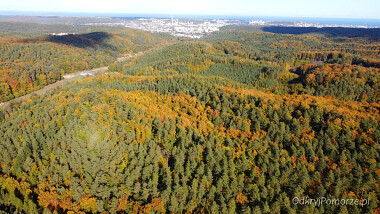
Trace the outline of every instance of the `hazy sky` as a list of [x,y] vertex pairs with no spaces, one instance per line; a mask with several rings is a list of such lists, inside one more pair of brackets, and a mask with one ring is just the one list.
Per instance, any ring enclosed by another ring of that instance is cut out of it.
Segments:
[[252,16],[275,16],[298,17],[316,17],[339,18],[365,18],[380,19],[380,0],[100,0],[35,0],[0,0],[0,11],[46,11],[69,12],[87,12],[92,13],[96,12],[111,13],[132,13],[165,14],[181,14],[204,15],[229,15]]

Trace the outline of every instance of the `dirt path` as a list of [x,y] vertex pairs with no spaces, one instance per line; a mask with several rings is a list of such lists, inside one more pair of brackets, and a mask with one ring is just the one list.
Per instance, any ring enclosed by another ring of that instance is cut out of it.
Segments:
[[[6,102],[0,103],[0,107],[2,108],[6,108],[11,102],[21,102],[26,99],[30,98],[33,94],[40,95],[44,94],[48,91],[59,87],[71,82],[73,82],[79,78],[81,76],[94,75],[98,73],[107,71],[108,69],[108,65],[107,67],[93,68],[95,69],[81,71],[64,75],[64,79],[48,85],[44,87],[43,88],[20,97],[18,97]],[[135,54],[130,54],[124,55],[118,58],[116,62],[124,61],[136,56],[140,56],[144,53],[140,52]]]

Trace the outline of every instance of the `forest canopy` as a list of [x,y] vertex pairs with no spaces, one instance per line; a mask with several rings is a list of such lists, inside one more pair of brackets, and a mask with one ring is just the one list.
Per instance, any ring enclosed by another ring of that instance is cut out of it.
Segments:
[[[0,114],[0,209],[5,212],[42,213],[379,213],[380,150],[379,55],[380,43],[365,37],[337,39],[312,35],[277,34],[258,31],[226,29],[197,41],[185,41],[140,31],[128,30],[93,32],[51,39],[46,36],[23,38],[6,38],[1,41],[1,95],[5,101],[34,89],[60,79],[60,70],[71,72],[89,67],[109,65],[108,71],[89,77],[83,77],[72,83],[18,102],[12,101]],[[303,198],[358,199],[361,204],[357,206],[302,205],[291,203],[294,197]],[[135,53],[146,51],[124,61],[115,61],[119,54]],[[363,205],[363,199],[370,199],[369,205]]]

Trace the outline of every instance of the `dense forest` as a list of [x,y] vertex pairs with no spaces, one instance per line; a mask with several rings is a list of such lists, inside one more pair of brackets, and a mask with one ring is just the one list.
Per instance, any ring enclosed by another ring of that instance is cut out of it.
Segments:
[[[0,209],[4,213],[380,213],[380,146],[379,60],[380,42],[364,37],[329,37],[314,34],[298,35],[268,33],[263,31],[228,28],[199,40],[183,41],[138,31],[123,30],[75,35],[61,41],[49,41],[47,36],[25,38],[19,43],[5,43],[1,51],[10,54],[7,66],[13,63],[20,75],[29,71],[18,65],[24,61],[47,70],[46,63],[54,62],[50,69],[63,69],[58,62],[64,57],[71,57],[67,70],[78,62],[85,63],[87,58],[74,58],[93,51],[101,57],[115,57],[119,53],[132,53],[143,50],[149,50],[143,55],[121,62],[105,61],[110,64],[108,72],[81,79],[69,85],[47,92],[44,96],[35,95],[20,103],[14,102],[0,113]],[[358,199],[360,205],[333,205],[293,204],[296,198]],[[51,57],[27,58],[35,55],[18,53],[31,51],[34,46],[47,48],[37,56],[51,55]],[[105,37],[99,42],[89,43],[99,36]],[[15,44],[15,52],[5,52]],[[115,42],[124,38],[128,45]],[[153,48],[159,43],[166,43],[163,47]]]
[[[7,101],[37,90],[47,85],[62,79],[64,74],[95,68],[106,66],[114,62],[119,55],[127,53],[134,53],[146,50],[160,44],[164,44],[170,40],[169,36],[151,34],[146,32],[127,30],[114,30],[107,32],[94,32],[79,34],[74,33],[60,36],[49,35],[45,35],[34,37],[23,37],[19,38],[11,37],[6,37],[0,38],[0,102]],[[92,28],[74,27],[63,25],[53,25],[49,28],[45,25],[37,25],[37,29],[33,30],[23,25],[14,28],[15,23],[4,23],[0,25],[4,25],[13,30],[24,29],[32,35],[40,29],[49,29],[53,32],[62,32],[58,30],[70,30],[67,32],[81,32],[84,30],[89,30],[110,29],[106,27]]]

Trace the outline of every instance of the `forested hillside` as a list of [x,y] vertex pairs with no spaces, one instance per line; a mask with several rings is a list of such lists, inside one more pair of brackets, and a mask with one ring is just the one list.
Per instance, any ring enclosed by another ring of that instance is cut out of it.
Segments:
[[[108,32],[94,32],[83,34],[72,34],[60,36],[47,35],[38,37],[8,38],[0,38],[0,102],[7,101],[37,90],[47,85],[62,79],[64,74],[95,68],[106,66],[114,62],[119,55],[127,53],[135,53],[147,50],[159,44],[164,44],[169,41],[169,37],[164,35],[152,34],[146,32],[130,30],[116,30]],[[63,25],[54,25],[50,28],[53,32],[58,29],[70,29],[69,33],[75,30],[80,32],[84,29],[80,27],[77,28]],[[48,28],[48,25],[37,25],[41,27]]]
[[[0,33],[0,37],[14,37],[18,38],[25,37],[32,37],[41,36],[53,33],[71,33],[81,34],[95,32],[107,32],[125,29],[124,27],[118,27],[112,26],[112,27],[101,25],[81,25],[83,26],[64,24],[46,24],[28,23],[20,22],[12,21],[14,22],[6,21],[0,21],[0,27],[1,31]],[[0,17],[0,19],[3,18],[5,17]]]
[[[242,30],[231,28],[227,28],[226,30],[211,36],[205,38],[204,40],[215,44],[228,40],[236,42],[240,45],[239,51],[233,52],[233,55],[240,56],[260,62],[271,62],[284,67],[290,73],[284,73],[276,77],[287,80],[287,84],[281,84],[271,88],[271,92],[278,94],[296,93],[301,94],[308,94],[318,96],[331,96],[348,101],[356,101],[379,102],[379,97],[380,41],[365,37],[327,37],[320,35],[312,35],[308,34],[300,36],[296,35],[265,33],[255,28]],[[230,52],[226,48],[225,51]]]
[[[107,73],[83,78],[68,86],[13,104],[12,108],[0,113],[0,210],[6,212],[45,213],[380,213],[380,146],[379,59],[380,43],[366,38],[333,38],[311,35],[292,35],[227,29],[197,41],[177,42],[123,62],[112,63]],[[324,204],[320,206],[293,204],[293,198],[359,199],[360,205],[337,206]],[[138,47],[149,48],[142,35],[131,36],[128,30],[108,33],[117,38],[128,38]],[[76,37],[63,47],[70,49],[87,51],[91,49],[111,54],[95,44],[79,43]],[[39,45],[41,38],[25,41],[25,46]],[[368,205],[363,205],[363,198],[370,201]],[[46,45],[63,45],[48,41]]]

